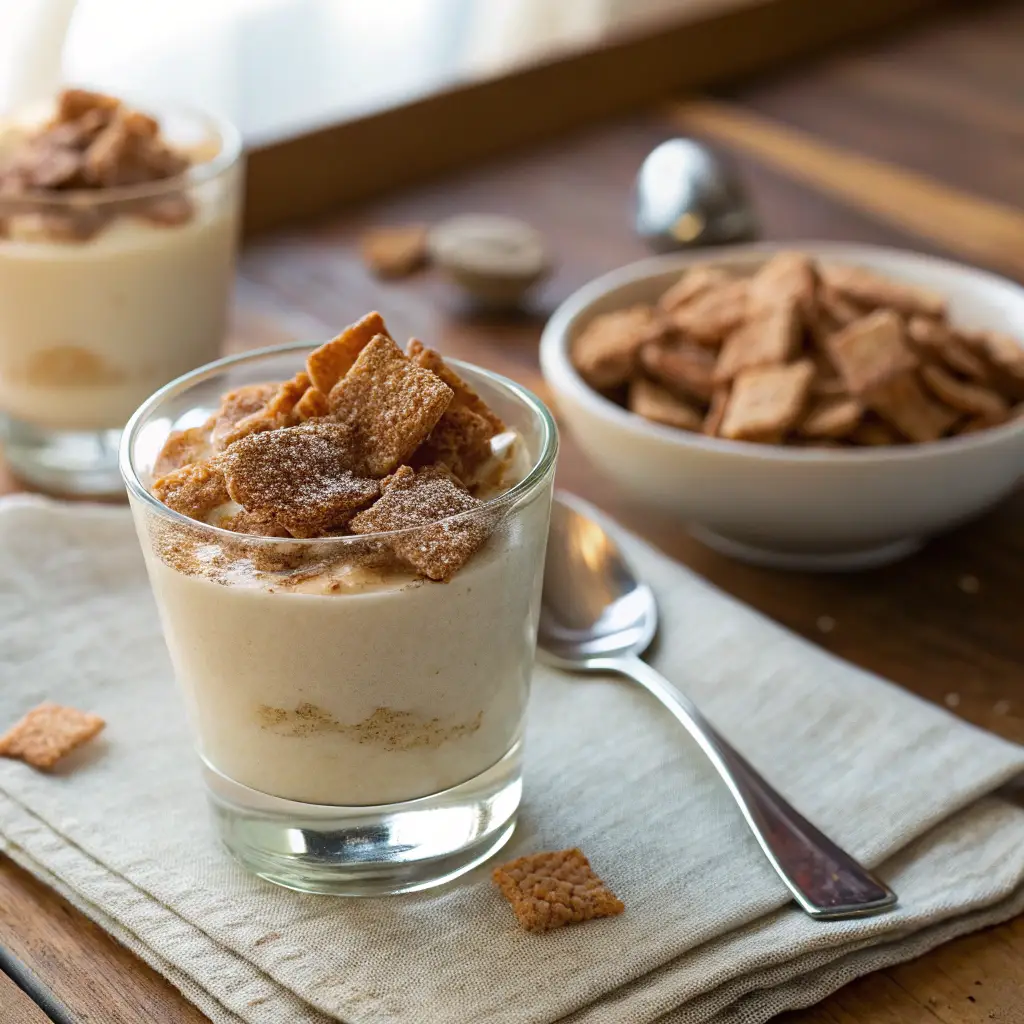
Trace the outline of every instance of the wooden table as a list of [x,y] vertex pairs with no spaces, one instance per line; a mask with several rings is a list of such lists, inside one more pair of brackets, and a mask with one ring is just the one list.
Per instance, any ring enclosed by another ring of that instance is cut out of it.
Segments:
[[[752,187],[769,239],[830,238],[896,244],[965,258],[1024,279],[1024,66],[1024,3],[973,7],[861,51],[837,54],[771,81],[754,82],[709,102],[673,104],[566,138],[555,145],[442,180],[317,224],[250,245],[241,261],[233,347],[254,347],[297,337],[321,339],[371,307],[383,310],[398,337],[414,332],[445,351],[502,371],[544,394],[537,366],[537,340],[545,317],[571,290],[597,274],[646,253],[630,231],[628,192],[637,164],[650,147],[682,126],[724,146]],[[780,574],[732,563],[693,542],[677,523],[641,511],[606,486],[565,437],[558,484],[589,497],[723,588],[806,637],[1005,737],[1024,742],[1023,636],[1018,626],[1024,585],[1024,495],[1019,494],[979,522],[932,543],[920,555],[890,568],[845,577]],[[197,1023],[205,1019],[164,981],[15,865],[0,857],[0,943],[50,991],[78,1024]],[[477,315],[433,275],[386,285],[367,276],[354,245],[367,224],[436,219],[459,211],[497,211],[523,215],[546,230],[559,265],[528,311],[512,319]],[[943,947],[918,961],[856,981],[819,1006],[788,1019],[819,1024],[964,1024],[1024,1021],[1024,918]],[[0,1023],[34,1024],[42,1018],[0,973]]]

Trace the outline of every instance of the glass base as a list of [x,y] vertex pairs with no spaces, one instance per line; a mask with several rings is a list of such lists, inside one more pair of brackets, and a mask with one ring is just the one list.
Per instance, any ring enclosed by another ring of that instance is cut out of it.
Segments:
[[6,460],[13,473],[22,481],[36,488],[55,494],[85,497],[108,497],[124,494],[124,486],[118,468],[118,448],[121,430],[75,431],[57,430],[5,418],[2,422],[2,435]]
[[288,888],[311,893],[353,896],[376,896],[415,891],[446,883],[484,862],[507,842],[512,834],[521,797],[521,743],[517,743],[500,761],[478,776],[446,791],[398,804],[353,807],[308,804],[270,796],[237,784],[204,761],[204,776],[220,837],[231,854],[246,868],[263,879]]

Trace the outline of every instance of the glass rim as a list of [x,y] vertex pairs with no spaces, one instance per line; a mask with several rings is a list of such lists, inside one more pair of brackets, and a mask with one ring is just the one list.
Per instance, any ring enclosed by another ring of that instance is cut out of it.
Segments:
[[126,201],[157,198],[167,194],[190,190],[221,177],[238,164],[243,154],[243,141],[239,129],[226,118],[187,104],[168,102],[169,103],[143,105],[161,124],[167,114],[182,116],[204,123],[219,139],[221,144],[217,154],[210,159],[191,165],[180,174],[150,182],[97,189],[72,189],[57,191],[43,190],[0,196],[0,209],[6,204],[29,203],[63,209],[80,209],[93,208]]
[[369,541],[409,536],[436,525],[470,521],[496,508],[513,505],[536,489],[552,470],[559,446],[558,431],[554,418],[542,401],[527,388],[498,373],[455,358],[446,358],[446,362],[459,370],[469,370],[471,375],[479,374],[491,384],[505,391],[535,414],[542,427],[540,451],[523,478],[507,490],[484,501],[480,506],[418,526],[408,527],[398,530],[330,537],[267,537],[228,530],[189,517],[170,508],[154,496],[141,482],[131,454],[140,427],[161,404],[231,367],[289,353],[315,350],[320,344],[303,341],[296,341],[223,357],[172,380],[152,394],[134,413],[125,427],[119,445],[118,466],[129,496],[141,502],[157,515],[183,527],[208,532],[211,538],[234,544],[242,543],[268,547],[301,545],[312,548],[328,546],[341,548]]

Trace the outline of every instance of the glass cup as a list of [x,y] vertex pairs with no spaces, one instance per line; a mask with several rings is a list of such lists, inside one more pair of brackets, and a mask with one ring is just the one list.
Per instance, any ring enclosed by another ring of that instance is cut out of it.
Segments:
[[299,344],[219,360],[162,388],[135,413],[121,441],[121,466],[177,679],[185,695],[211,805],[221,838],[240,863],[267,880],[302,891],[375,896],[426,888],[452,879],[490,857],[511,836],[520,800],[522,733],[532,667],[557,443],[554,421],[539,400],[515,383],[481,369],[453,361],[459,372],[519,436],[525,475],[517,485],[478,508],[446,520],[441,530],[488,530],[488,540],[446,584],[423,580],[395,563],[393,551],[416,541],[419,530],[306,540],[242,536],[194,521],[168,509],[149,493],[155,458],[170,431],[200,425],[218,407],[220,394],[246,384],[291,378],[313,347]]
[[[98,496],[121,493],[116,451],[122,427],[141,402],[167,381],[218,357],[225,336],[238,233],[243,167],[240,138],[233,126],[207,115],[183,109],[153,110],[168,141],[193,155],[196,162],[184,175],[142,185],[30,195],[0,195],[0,434],[10,466],[23,481],[56,493]],[[0,146],[17,125],[0,126]]]

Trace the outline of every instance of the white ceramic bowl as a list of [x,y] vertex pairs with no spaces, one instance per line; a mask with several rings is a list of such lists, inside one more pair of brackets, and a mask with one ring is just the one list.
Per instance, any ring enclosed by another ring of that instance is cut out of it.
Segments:
[[890,277],[932,288],[948,297],[952,322],[971,328],[999,329],[1024,340],[1024,289],[1007,280],[952,262],[887,248],[827,243],[739,246],[652,258],[612,271],[580,289],[561,305],[544,328],[540,363],[565,425],[596,466],[640,503],[678,514],[698,538],[724,552],[756,563],[795,568],[859,568],[891,561],[916,549],[929,537],[973,518],[1009,494],[1024,471],[1024,419],[1018,418],[998,428],[927,444],[864,449],[788,448],[709,438],[647,421],[602,397],[583,382],[568,358],[573,341],[593,316],[636,303],[651,303],[691,264],[710,261],[736,268],[752,268],[780,249],[799,249],[823,261],[869,267]]

